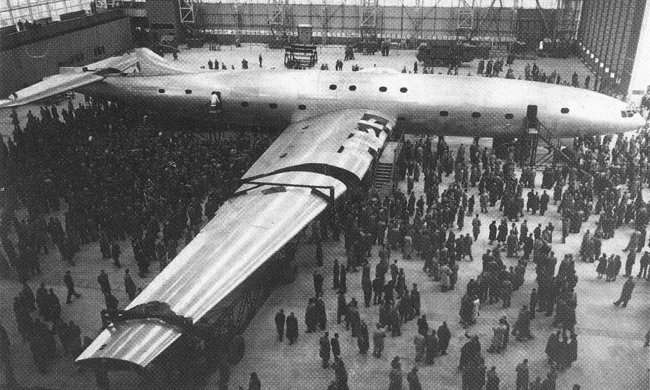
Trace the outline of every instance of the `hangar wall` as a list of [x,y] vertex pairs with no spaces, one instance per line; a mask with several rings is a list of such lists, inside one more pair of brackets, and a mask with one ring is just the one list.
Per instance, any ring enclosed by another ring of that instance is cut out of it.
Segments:
[[599,88],[605,90],[609,89],[621,93],[626,93],[630,85],[647,0],[592,0],[583,3],[582,16],[578,36],[581,57],[583,61],[597,76]]
[[646,2],[645,12],[637,47],[635,61],[628,91],[628,95],[635,104],[639,105],[644,94],[650,94],[650,2]]
[[[421,31],[420,36],[431,39],[437,36],[456,37],[456,29],[458,21],[458,8],[450,7],[423,7],[419,17],[417,8],[404,6],[385,6],[377,8],[377,31],[382,37],[401,38],[414,38],[414,31]],[[240,29],[251,31],[245,35],[268,35],[270,31],[269,23],[270,15],[269,5],[262,3],[238,4],[238,11],[233,3],[197,3],[198,8],[196,12],[197,26],[220,33],[224,30],[236,31],[238,27],[237,15],[240,15]],[[312,24],[315,36],[321,36],[325,31],[325,26],[329,24],[330,37],[359,37],[360,6],[344,3],[337,6],[329,5],[326,18],[325,7],[321,4],[293,4],[286,16],[289,25]],[[482,8],[476,7],[474,17],[475,35],[479,37],[489,37],[495,40],[512,40],[515,35],[516,11],[511,8]]]
[[118,10],[45,26],[35,31],[27,31],[3,37],[0,47],[0,97],[5,98],[12,92],[38,82],[46,76],[57,74],[60,66],[83,66],[121,53],[133,47],[130,19]]

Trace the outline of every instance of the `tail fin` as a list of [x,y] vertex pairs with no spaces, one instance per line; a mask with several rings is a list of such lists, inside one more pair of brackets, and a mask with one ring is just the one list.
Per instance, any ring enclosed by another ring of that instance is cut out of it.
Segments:
[[135,50],[135,55],[139,64],[139,70],[142,75],[148,75],[153,76],[188,73],[192,72],[178,66],[171,61],[159,56],[148,48],[139,48]]

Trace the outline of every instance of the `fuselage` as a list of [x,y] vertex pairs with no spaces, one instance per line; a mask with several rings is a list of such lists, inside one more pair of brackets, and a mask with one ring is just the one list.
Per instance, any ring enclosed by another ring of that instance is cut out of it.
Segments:
[[221,120],[240,124],[285,126],[290,123],[324,113],[349,108],[365,108],[379,111],[396,118],[406,131],[435,135],[447,135],[489,137],[506,136],[517,137],[522,133],[528,105],[537,105],[539,121],[558,138],[623,132],[637,129],[645,123],[640,116],[627,114],[627,104],[608,96],[584,89],[535,82],[497,78],[411,74],[386,74],[355,72],[261,70],[257,71],[219,71],[159,76],[111,76],[100,82],[81,88],[82,93],[193,118],[208,117],[211,95],[218,91],[222,104]]

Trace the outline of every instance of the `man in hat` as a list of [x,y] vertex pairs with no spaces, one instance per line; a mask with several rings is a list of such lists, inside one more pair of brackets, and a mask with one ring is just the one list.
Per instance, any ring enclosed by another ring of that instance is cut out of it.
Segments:
[[409,390],[422,390],[421,384],[418,375],[418,367],[414,366],[411,371],[407,374],[407,381],[409,386]]

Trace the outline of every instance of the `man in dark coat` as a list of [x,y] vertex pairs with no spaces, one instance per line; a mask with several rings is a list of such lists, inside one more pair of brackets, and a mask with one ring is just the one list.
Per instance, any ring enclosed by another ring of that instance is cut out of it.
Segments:
[[[461,370],[465,368],[474,364],[480,356],[481,347],[480,342],[478,336],[474,336],[466,343],[465,343],[461,349],[461,354],[460,358],[459,367]],[[467,338],[469,336],[466,334]]]
[[[335,333],[333,338],[331,340],[331,349],[332,355],[336,358],[340,357],[341,353],[339,337],[339,333]],[[327,335],[327,331],[325,334]]]
[[121,268],[121,263],[120,265],[119,257],[121,253],[121,250],[118,243],[114,242],[111,247],[111,255],[113,259],[114,263],[114,264],[117,268]]
[[357,338],[357,343],[359,350],[361,354],[366,354],[369,348],[369,332],[366,323],[363,321],[361,321],[359,332],[359,334]]
[[362,288],[364,295],[364,303],[366,308],[370,307],[370,303],[372,300],[373,287],[369,277],[363,277],[362,280]]
[[425,341],[426,343],[426,356],[425,361],[427,365],[433,364],[435,358],[438,354],[438,340],[436,336],[436,331],[432,330],[430,335],[427,336]]
[[334,259],[333,270],[333,289],[335,289],[335,290],[339,288],[339,279],[340,271],[338,259]]
[[497,239],[497,230],[496,221],[493,220],[491,224],[489,226],[489,243],[490,245],[494,242],[493,241]]
[[451,334],[445,320],[443,323],[438,329],[437,333],[439,341],[439,347],[440,355],[446,355],[449,344],[451,338]]
[[324,279],[322,275],[316,270],[313,274],[313,281],[316,299],[323,296],[323,285]]
[[528,359],[524,359],[522,363],[518,364],[516,368],[516,390],[527,390],[529,383],[529,376]]
[[620,297],[617,301],[614,302],[614,305],[619,306],[622,302],[622,307],[626,307],[628,302],[631,298],[633,290],[634,290],[635,284],[632,276],[630,276],[623,286],[622,291]]
[[327,323],[327,314],[324,302],[322,298],[318,298],[315,303],[316,311],[316,317],[318,326],[321,330],[325,330]]
[[285,322],[286,317],[283,311],[283,309],[280,309],[278,313],[276,314],[275,319],[276,330],[277,332],[279,341],[282,342],[284,334]]
[[101,288],[101,290],[104,295],[112,293],[111,292],[111,288],[109,280],[107,275],[104,270],[101,270],[97,280]]
[[329,362],[331,349],[328,332],[324,332],[326,333],[321,337],[319,342],[320,346],[319,355],[322,360],[322,368],[329,368]]
[[66,304],[68,304],[72,302],[71,298],[74,296],[77,298],[81,297],[81,294],[75,291],[75,288],[73,279],[69,270],[68,270],[64,276],[63,280],[65,284],[67,289],[67,293]]
[[418,371],[418,367],[414,366],[411,371],[407,374],[407,381],[409,386],[408,390],[422,390],[422,387],[417,373]]
[[291,345],[297,340],[299,331],[298,330],[298,322],[293,312],[292,311],[288,317],[287,316],[286,323],[286,335],[289,340],[290,345]]

